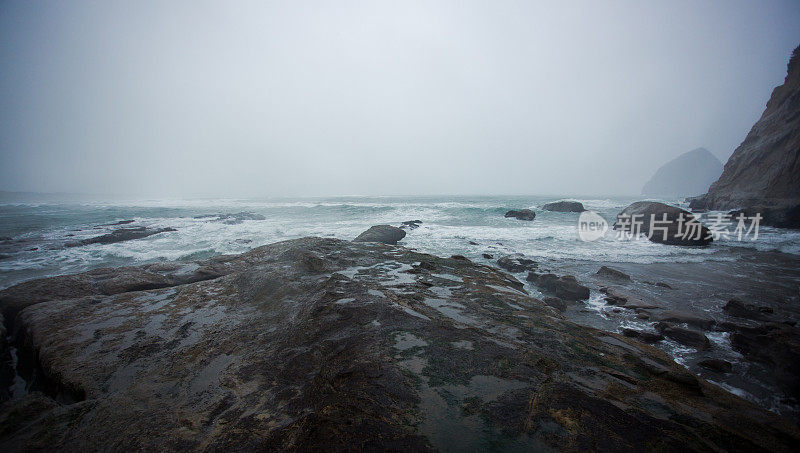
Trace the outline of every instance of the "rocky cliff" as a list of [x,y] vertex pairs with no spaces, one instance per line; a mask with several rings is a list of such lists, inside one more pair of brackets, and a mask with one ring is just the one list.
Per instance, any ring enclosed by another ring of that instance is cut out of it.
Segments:
[[788,66],[788,72],[783,85],[775,88],[760,119],[756,122],[745,139],[729,159],[720,178],[709,187],[708,193],[693,202],[693,206],[714,209],[727,209],[742,208],[749,213],[761,212],[768,224],[787,227],[800,227],[800,46],[793,53]]
[[441,258],[390,245],[307,237],[265,246],[237,256],[224,256],[197,263],[164,264],[92,272],[24,283],[0,292],[0,306],[13,332],[11,345],[19,358],[18,374],[28,382],[29,392],[6,401],[0,408],[0,451],[63,449],[69,451],[122,450],[438,450],[703,451],[791,451],[800,441],[797,426],[689,373],[656,348],[616,334],[578,326],[523,291],[521,283],[504,272],[460,257]]
[[660,197],[676,197],[695,196],[705,193],[710,184],[717,180],[723,171],[723,166],[717,157],[704,148],[698,148],[683,154],[661,166],[644,186],[642,190],[642,195]]

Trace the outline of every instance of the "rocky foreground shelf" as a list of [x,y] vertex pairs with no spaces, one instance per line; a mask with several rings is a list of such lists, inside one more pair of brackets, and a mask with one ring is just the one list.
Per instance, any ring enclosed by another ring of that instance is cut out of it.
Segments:
[[264,246],[237,256],[219,256],[206,261],[103,270],[24,283],[0,292],[0,306],[12,335],[19,375],[30,383],[31,392],[5,402],[0,410],[0,451],[61,448],[70,450],[363,449],[459,450],[514,449],[604,450],[789,451],[800,442],[797,426],[694,376],[656,348],[619,335],[579,326],[523,292],[521,283],[498,269],[470,262],[463,257],[441,258],[390,245],[307,238]]

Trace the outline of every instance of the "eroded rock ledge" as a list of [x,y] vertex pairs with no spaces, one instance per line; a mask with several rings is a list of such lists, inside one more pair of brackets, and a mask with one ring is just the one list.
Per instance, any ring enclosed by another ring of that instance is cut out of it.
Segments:
[[800,441],[796,426],[690,374],[657,349],[622,336],[575,325],[542,302],[519,291],[521,284],[502,271],[461,259],[444,259],[394,246],[313,237],[267,245],[238,256],[223,256],[192,265],[164,265],[112,270],[28,282],[0,292],[0,305],[26,354],[33,355],[48,379],[83,396],[77,401],[58,401],[38,391],[5,403],[0,410],[0,451],[61,448],[70,450],[149,449],[165,450],[270,449],[481,449],[485,447],[576,450],[789,450]]

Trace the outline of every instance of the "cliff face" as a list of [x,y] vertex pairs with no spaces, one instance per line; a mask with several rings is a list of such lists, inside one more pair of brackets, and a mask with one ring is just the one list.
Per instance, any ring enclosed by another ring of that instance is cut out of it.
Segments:
[[653,176],[644,186],[642,190],[642,195],[671,197],[692,196],[703,194],[707,189],[722,173],[723,165],[714,155],[704,148],[698,148],[683,154],[660,167]]
[[783,85],[775,88],[763,114],[727,162],[720,178],[710,186],[707,194],[697,200],[695,204],[713,209],[724,209],[743,208],[747,211],[764,213],[766,223],[788,227],[800,227],[800,46],[794,50],[788,66],[788,72]]

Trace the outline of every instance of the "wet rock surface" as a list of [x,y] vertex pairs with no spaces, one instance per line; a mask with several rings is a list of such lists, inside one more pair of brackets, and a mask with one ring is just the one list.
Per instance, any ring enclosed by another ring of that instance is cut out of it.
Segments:
[[418,228],[423,222],[420,220],[409,220],[411,221],[406,221],[402,222],[400,228],[403,229],[410,229],[410,230]]
[[677,207],[658,202],[640,201],[631,204],[618,214],[614,229],[628,232],[634,235],[638,233],[646,235],[651,242],[661,243],[670,245],[693,246],[705,246],[712,242],[712,238],[710,230],[699,222],[690,212]]
[[534,220],[536,215],[535,212],[529,209],[523,209],[519,210],[510,210],[505,213],[504,217],[509,218],[514,218],[525,221],[530,221]]
[[597,271],[597,275],[607,278],[615,280],[630,281],[631,279],[629,275],[624,273],[620,271],[606,266],[603,266]]
[[73,247],[94,244],[109,244],[138,239],[140,239],[161,233],[177,231],[173,228],[160,228],[138,227],[131,227],[127,228],[120,228],[115,230],[110,233],[99,236],[78,241],[65,243],[65,247]]
[[578,213],[586,211],[586,210],[581,202],[573,201],[559,201],[555,202],[547,203],[541,207],[543,210],[555,212],[578,212]]
[[706,335],[701,332],[694,330],[662,323],[658,323],[656,326],[660,333],[666,337],[670,338],[686,346],[692,347],[700,351],[706,350],[711,346],[709,340]]
[[574,276],[558,276],[552,273],[542,274],[534,272],[529,272],[526,279],[536,285],[544,294],[550,294],[567,301],[576,301],[588,299],[590,295],[590,289],[578,283]]
[[507,255],[502,257],[497,260],[497,265],[501,268],[510,272],[515,273],[529,271],[536,269],[538,266],[534,260],[527,258],[521,254],[515,254],[511,255]]
[[353,240],[356,242],[378,242],[386,244],[395,244],[406,236],[406,232],[402,229],[388,225],[377,225],[371,227]]
[[[561,268],[561,272],[575,273],[579,281],[592,289],[592,299],[585,304],[567,308],[563,315],[576,322],[629,335],[628,330],[651,332],[658,326],[672,326],[700,333],[710,341],[707,348],[705,339],[693,334],[699,348],[685,344],[669,337],[653,344],[666,351],[695,373],[731,389],[763,406],[797,421],[800,410],[800,395],[797,384],[800,380],[800,368],[792,365],[800,362],[800,345],[797,321],[800,317],[797,292],[798,270],[796,257],[773,253],[772,258],[781,264],[782,271],[766,276],[751,258],[715,263],[657,263],[645,265],[630,263],[614,263],[613,267],[631,276],[631,281],[611,280],[597,274],[597,266],[585,265]],[[707,360],[728,362],[731,366],[731,371],[721,372],[705,366]],[[688,287],[683,283],[701,275],[698,286]],[[718,286],[717,281],[725,281],[725,287]],[[543,260],[539,266],[551,265]],[[596,294],[593,284],[597,286],[600,294]]]
[[[33,364],[50,385],[0,407],[0,448],[4,451],[39,449],[276,450],[342,449],[477,450],[491,446],[496,449],[757,451],[791,451],[800,435],[793,424],[691,374],[658,349],[623,336],[569,323],[548,305],[525,294],[507,273],[469,261],[441,258],[383,244],[307,238],[259,247],[247,253],[194,263],[191,269],[127,268],[101,276],[83,274],[27,283],[0,292],[0,308],[12,316],[13,338],[21,356]],[[126,275],[154,274],[172,281],[162,288],[137,290]],[[202,268],[211,269],[216,277],[188,282]],[[104,288],[103,280],[119,282]]]

